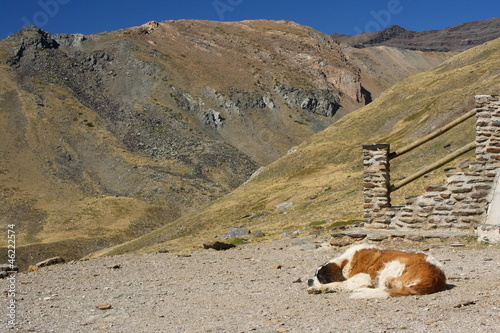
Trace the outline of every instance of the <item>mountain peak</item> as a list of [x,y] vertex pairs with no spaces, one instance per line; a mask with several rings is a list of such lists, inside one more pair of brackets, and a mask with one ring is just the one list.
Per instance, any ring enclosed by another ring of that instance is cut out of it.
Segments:
[[8,37],[11,41],[12,39],[16,45],[13,49],[13,57],[7,61],[10,64],[16,64],[26,51],[30,49],[35,49],[39,50],[46,49],[57,48],[59,45],[52,37],[49,33],[43,30],[36,26],[33,25],[24,27],[17,32]]
[[8,38],[16,40],[21,43],[26,47],[33,46],[38,49],[53,48],[57,48],[57,42],[53,39],[49,33],[34,25],[24,27],[17,32],[10,36]]
[[397,34],[399,34],[409,32],[409,30],[407,30],[402,27],[398,25],[393,25],[389,27],[383,30],[383,31],[392,33]]

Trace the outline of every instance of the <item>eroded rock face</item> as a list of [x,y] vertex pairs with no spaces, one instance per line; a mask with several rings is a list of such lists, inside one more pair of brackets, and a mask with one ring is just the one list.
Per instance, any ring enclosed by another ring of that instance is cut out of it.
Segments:
[[333,117],[338,109],[340,108],[340,97],[335,92],[328,90],[321,90],[319,89],[307,91],[293,87],[283,85],[279,85],[274,89],[284,101],[289,105],[293,107],[299,106],[301,110],[307,111],[311,113],[315,113],[327,117]]

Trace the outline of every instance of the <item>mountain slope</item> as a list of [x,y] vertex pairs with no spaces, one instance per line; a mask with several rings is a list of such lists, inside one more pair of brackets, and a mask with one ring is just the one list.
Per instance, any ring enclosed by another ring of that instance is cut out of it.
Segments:
[[176,220],[190,211],[194,211],[238,187],[261,165],[270,163],[307,138],[363,105],[399,79],[417,71],[433,67],[448,56],[390,49],[381,50],[366,48],[361,52],[339,45],[328,36],[291,22],[258,20],[239,22],[179,21],[151,22],[138,27],[92,35],[52,35],[35,27],[28,27],[0,42],[0,217],[3,224],[15,223],[19,242],[18,251],[26,263],[54,255],[76,258],[101,248],[129,240]]
[[340,48],[331,38],[312,29],[289,22],[256,21],[235,23],[192,21],[152,22],[139,27],[93,35],[51,35],[35,27],[28,27],[0,42],[0,157],[0,209],[2,225],[16,224],[19,259],[30,263],[54,254],[74,259],[100,248],[125,241],[173,221],[189,210],[195,209],[227,193],[245,181],[260,165],[274,160],[307,137],[329,125],[342,115],[364,104],[358,69],[347,61]]
[[[361,144],[387,142],[392,144],[393,150],[403,146],[426,134],[431,132],[473,108],[473,96],[477,94],[491,94],[500,91],[500,38],[455,56],[433,70],[412,76],[389,89],[372,103],[355,112],[349,114],[325,130],[309,138],[296,149],[269,166],[251,181],[199,211],[184,216],[174,223],[135,240],[105,251],[100,254],[115,254],[133,251],[151,251],[161,247],[184,249],[199,246],[202,241],[219,237],[230,227],[241,226],[254,230],[262,230],[270,235],[311,225],[323,224],[327,226],[361,220],[362,200]],[[391,164],[392,175],[395,179],[407,175],[456,149],[474,140],[474,119],[470,119],[445,135],[399,158]],[[395,205],[407,196],[421,193],[424,184],[439,183],[444,180],[444,171],[436,171],[424,178],[396,192],[393,198]],[[455,163],[460,166],[466,156]]]
[[360,33],[354,36],[335,34],[332,37],[344,43],[360,48],[371,46],[388,46],[413,50],[446,52],[453,51],[462,51],[500,37],[500,17],[485,20],[468,22],[439,30],[432,30],[420,32],[410,31],[398,26],[391,26],[381,31],[369,33]]
[[384,46],[376,46],[361,48],[357,48],[343,45],[343,51],[346,55],[348,60],[360,69],[361,77],[361,84],[371,99],[375,99],[384,91],[401,80],[415,74],[432,69],[451,57],[457,53],[451,52],[432,52],[414,51],[400,48]]

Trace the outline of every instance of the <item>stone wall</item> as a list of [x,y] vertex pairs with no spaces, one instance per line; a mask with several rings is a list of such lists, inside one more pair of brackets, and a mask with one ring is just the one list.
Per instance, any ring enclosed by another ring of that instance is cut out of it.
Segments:
[[471,164],[468,172],[453,173],[448,175],[446,184],[438,185],[430,185],[425,188],[425,194],[412,198],[403,206],[390,206],[389,144],[363,145],[364,165],[364,220],[366,229],[427,230],[455,230],[459,231],[474,230],[486,221],[486,212],[491,201],[495,178],[500,171],[500,95],[480,95],[475,97],[477,118],[476,125],[476,161]]

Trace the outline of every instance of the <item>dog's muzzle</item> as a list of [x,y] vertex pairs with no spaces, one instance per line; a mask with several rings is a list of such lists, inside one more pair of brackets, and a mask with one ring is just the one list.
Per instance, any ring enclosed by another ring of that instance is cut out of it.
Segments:
[[308,278],[308,286],[311,287],[314,285],[314,279],[310,278],[309,280]]

